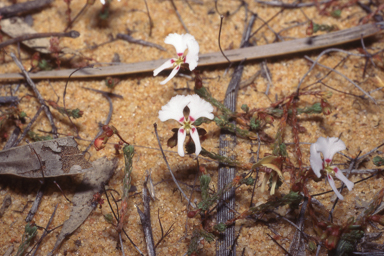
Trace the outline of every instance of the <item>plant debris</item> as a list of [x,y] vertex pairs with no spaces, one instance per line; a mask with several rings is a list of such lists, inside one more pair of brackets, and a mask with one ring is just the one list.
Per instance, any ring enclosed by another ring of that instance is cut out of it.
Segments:
[[69,219],[65,221],[52,251],[47,255],[53,255],[53,253],[67,237],[71,235],[87,218],[92,211],[98,206],[93,203],[94,194],[103,192],[104,184],[108,183],[109,180],[112,176],[117,166],[118,161],[115,159],[111,161],[105,158],[100,158],[92,163],[92,171],[85,174],[82,182],[78,186],[75,194],[72,200],[73,205]]
[[[6,150],[0,151],[0,174],[6,174],[29,178],[55,177],[80,174],[91,170],[91,164],[86,160],[79,150],[76,142],[73,137],[65,137],[52,140],[32,143],[31,144],[17,147]],[[41,158],[41,162],[31,149],[32,147]],[[42,171],[44,172],[44,176],[42,175]]]

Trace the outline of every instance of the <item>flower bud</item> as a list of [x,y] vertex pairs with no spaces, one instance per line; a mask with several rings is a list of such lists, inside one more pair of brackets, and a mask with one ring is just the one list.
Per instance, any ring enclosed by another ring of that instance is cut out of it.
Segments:
[[274,118],[270,115],[265,115],[265,120],[267,124],[273,124],[274,120]]
[[313,35],[314,31],[313,30],[313,23],[314,22],[310,21],[306,30],[306,34],[309,35]]
[[105,124],[102,128],[104,132],[104,133],[107,137],[111,137],[114,133],[112,128],[110,126],[106,125]]
[[332,111],[331,110],[331,105],[326,101],[328,100],[322,99],[321,102],[322,111],[324,115],[330,115]]
[[107,77],[105,81],[105,83],[107,87],[112,89],[113,88],[120,82],[120,79],[117,78]]
[[200,165],[199,170],[202,174],[206,174],[207,172],[206,173],[206,169],[205,165]]
[[31,58],[31,64],[32,68],[34,68],[38,67],[40,59],[40,54],[37,52],[33,54]]
[[198,211],[189,211],[187,215],[188,218],[194,218],[196,214]]
[[384,225],[384,216],[382,215],[372,215],[374,216],[370,216],[369,219],[382,225]]
[[105,138],[104,136],[101,136],[97,138],[94,142],[94,146],[96,150],[97,151],[98,151],[104,148],[105,146],[106,141],[105,140],[104,142]]

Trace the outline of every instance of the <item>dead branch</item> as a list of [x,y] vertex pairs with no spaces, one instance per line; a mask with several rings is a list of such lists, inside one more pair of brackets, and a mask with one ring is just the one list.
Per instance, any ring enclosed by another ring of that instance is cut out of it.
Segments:
[[28,214],[25,220],[26,222],[30,222],[33,218],[38,209],[38,208],[40,204],[45,190],[46,190],[47,185],[44,181],[40,187],[36,195],[36,197]]
[[147,247],[147,251],[149,256],[154,256],[156,255],[152,230],[150,214],[150,197],[148,193],[147,182],[147,178],[144,183],[142,195],[143,197],[144,211],[143,213],[137,205],[136,207],[139,214],[143,229],[145,237]]
[[[340,72],[336,70],[334,70],[332,71],[341,76],[345,79],[352,84],[361,91],[376,104],[377,104],[375,99],[370,95],[366,92],[358,85],[346,76]],[[333,51],[338,50],[340,49],[328,49],[324,51],[319,56],[317,59],[318,60],[313,60],[307,56],[305,56],[306,59],[312,61],[314,66],[315,64],[321,67],[323,67],[327,69],[333,69],[329,67],[319,63],[318,61],[321,56],[322,56],[324,52],[329,52]],[[298,87],[299,89],[299,86]]]
[[37,119],[39,116],[41,112],[44,108],[45,107],[41,106],[38,111],[37,111],[35,115],[28,124],[26,128],[24,130],[22,134],[18,140],[14,143],[13,143],[11,147],[14,147],[18,145],[27,134],[33,124]]
[[170,0],[170,1],[172,5],[179,20],[187,33],[189,33],[189,31],[186,26],[179,12],[178,11],[178,10],[173,0]]
[[8,18],[16,15],[20,13],[33,11],[34,10],[38,10],[54,1],[52,0],[33,0],[35,1],[30,1],[22,3],[15,4],[6,7],[0,8],[0,16],[3,16],[3,18]]
[[302,3],[295,3],[291,4],[285,3],[278,1],[265,1],[255,0],[255,2],[262,4],[271,6],[276,7],[282,7],[288,9],[298,8],[315,6],[317,4],[325,4],[330,2],[334,0],[331,0],[321,1],[317,3],[316,2]]
[[49,232],[48,229],[52,221],[56,211],[59,204],[58,203],[55,207],[53,212],[47,224],[45,229],[44,230],[44,231],[36,245],[36,247],[32,255],[33,256],[35,256],[36,253],[39,248],[39,247],[41,243],[45,237]]
[[80,36],[80,33],[76,31],[72,30],[73,31],[65,32],[52,32],[44,33],[26,34],[10,39],[4,42],[0,43],[0,49],[12,44],[29,40],[33,39],[51,37],[65,37],[76,38]]
[[15,96],[0,96],[0,105],[3,104],[14,104],[19,102],[19,98]]
[[16,64],[22,72],[29,85],[30,85],[37,97],[39,102],[44,108],[45,113],[50,123],[52,128],[53,135],[56,139],[57,135],[54,133],[57,133],[57,129],[55,124],[53,118],[52,114],[49,109],[45,104],[45,101],[40,93],[37,88],[35,84],[32,80],[22,64],[16,57],[12,52],[10,55]]
[[120,33],[116,35],[116,38],[121,39],[122,39],[131,43],[137,44],[145,46],[152,47],[156,48],[162,51],[167,51],[165,48],[157,44],[143,40],[139,39],[136,39],[131,36],[127,34],[122,34]]
[[[246,58],[247,60],[262,59],[289,54],[303,52],[318,49],[325,48],[336,45],[340,45],[357,40],[361,40],[361,34],[365,38],[375,35],[381,31],[381,27],[379,23],[374,24],[367,24],[333,32],[318,36],[298,39],[276,43],[224,51],[225,55],[230,57],[230,62],[238,62]],[[163,64],[164,60],[161,59],[153,61],[148,61],[136,63],[124,64],[116,66],[100,67],[101,68],[78,72],[70,78],[91,77],[103,77],[108,76],[134,74],[146,72],[151,72],[159,66]],[[216,52],[199,55],[199,67],[209,66],[213,65],[224,64],[228,62],[221,52]],[[67,78],[75,69],[66,70],[44,71],[30,74],[30,77],[36,79],[49,79]],[[17,73],[0,74],[0,80],[4,80],[13,79],[20,80],[25,77]]]
[[15,143],[21,131],[21,129],[17,126],[16,126],[9,138],[6,144],[3,149],[4,150],[14,147],[16,145]]

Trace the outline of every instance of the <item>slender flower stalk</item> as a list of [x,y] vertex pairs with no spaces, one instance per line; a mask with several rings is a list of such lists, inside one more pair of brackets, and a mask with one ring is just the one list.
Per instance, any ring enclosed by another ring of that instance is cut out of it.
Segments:
[[[320,171],[322,170],[326,171],[328,181],[330,185],[339,199],[343,200],[344,198],[337,189],[334,180],[332,176],[336,177],[344,183],[347,187],[350,192],[354,186],[353,182],[349,181],[339,169],[339,168],[335,166],[331,166],[332,159],[335,153],[346,149],[344,142],[338,138],[334,137],[329,138],[319,137],[316,143],[311,144],[310,151],[310,161],[311,167],[314,172],[320,179],[321,175]],[[323,153],[324,162],[321,158],[320,153]]]

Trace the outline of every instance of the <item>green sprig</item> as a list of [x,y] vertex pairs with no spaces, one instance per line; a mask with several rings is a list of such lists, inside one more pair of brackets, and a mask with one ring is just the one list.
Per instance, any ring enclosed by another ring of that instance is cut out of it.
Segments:
[[22,236],[22,241],[18,249],[16,256],[18,256],[23,255],[26,248],[28,248],[31,242],[37,234],[37,226],[31,226],[30,223],[27,223],[25,227],[25,231]]
[[38,134],[32,131],[30,131],[27,133],[31,140],[36,141],[34,142],[39,141],[44,141],[51,140],[53,139],[51,135],[41,136]]
[[214,119],[215,123],[222,129],[224,129],[234,133],[237,135],[242,137],[254,139],[257,138],[257,134],[254,133],[250,131],[246,130],[240,128],[234,124],[226,120],[225,117],[221,116],[220,118],[216,117]]
[[229,109],[226,107],[220,102],[213,97],[212,96],[205,87],[201,87],[200,89],[195,89],[195,93],[199,95],[202,98],[209,102],[220,110],[224,115],[228,117],[227,119],[234,114],[233,113],[230,109]]
[[379,166],[383,166],[384,164],[384,157],[377,156],[372,159],[374,165]]
[[251,207],[249,210],[249,215],[253,214],[257,214],[263,212],[269,211],[281,206],[285,205],[290,204],[294,207],[298,206],[301,201],[303,198],[303,196],[297,192],[295,192],[291,191],[290,193],[281,198],[273,200],[255,207]]

